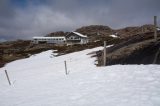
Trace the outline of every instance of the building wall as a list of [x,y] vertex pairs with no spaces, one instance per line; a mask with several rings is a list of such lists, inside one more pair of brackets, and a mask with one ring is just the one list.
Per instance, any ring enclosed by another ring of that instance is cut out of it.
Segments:
[[34,44],[44,43],[53,44],[65,44],[66,41],[65,38],[58,38],[46,39],[48,38],[44,39],[46,38],[37,39],[39,38],[35,39],[32,41]]
[[70,34],[66,36],[67,43],[68,45],[77,44],[84,44],[88,43],[88,38],[82,37],[77,35],[73,33],[70,33]]
[[31,41],[35,44],[45,43],[52,44],[66,44],[67,42],[67,45],[80,44],[84,44],[88,43],[88,38],[86,37],[81,36],[74,33],[71,33],[67,35],[65,39],[65,37],[34,37],[33,41]]
[[67,41],[68,40],[80,40],[82,38],[77,35],[73,33],[72,33],[66,36]]
[[81,44],[85,44],[88,43],[88,39],[87,38],[83,38],[82,40],[81,38]]

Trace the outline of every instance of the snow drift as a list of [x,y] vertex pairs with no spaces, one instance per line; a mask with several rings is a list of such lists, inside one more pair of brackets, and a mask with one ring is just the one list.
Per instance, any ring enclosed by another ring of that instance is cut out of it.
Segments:
[[[98,48],[90,49],[61,56],[55,57],[54,58],[53,53],[51,50],[32,56],[29,58],[15,61],[8,64],[4,67],[0,69],[0,106],[160,106],[160,65],[118,65],[103,67],[96,67],[94,64],[95,58],[90,58],[90,55],[87,54],[94,51],[103,49],[99,46]],[[4,70],[7,70],[11,80],[12,84],[11,86],[8,85]],[[69,75],[65,75],[64,64],[65,59],[67,61],[67,65],[69,73]]]

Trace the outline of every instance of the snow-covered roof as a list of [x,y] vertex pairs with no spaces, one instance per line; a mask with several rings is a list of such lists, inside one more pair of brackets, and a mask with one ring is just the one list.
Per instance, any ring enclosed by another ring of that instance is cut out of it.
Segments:
[[110,37],[117,38],[119,36],[113,35],[109,35]]
[[88,37],[80,33],[76,32],[71,32],[79,36],[87,38],[85,37]]
[[157,30],[160,31],[160,28],[158,27],[157,26]]
[[64,38],[65,40],[65,37],[33,37],[33,39],[51,39],[60,38]]

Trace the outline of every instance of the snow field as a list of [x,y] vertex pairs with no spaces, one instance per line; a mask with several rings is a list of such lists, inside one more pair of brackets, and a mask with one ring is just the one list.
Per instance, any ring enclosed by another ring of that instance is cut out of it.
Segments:
[[[0,106],[160,106],[160,65],[118,65],[103,67],[96,67],[94,64],[95,58],[90,58],[91,55],[86,55],[89,53],[97,50],[101,50],[103,47],[97,47],[99,48],[90,49],[68,54],[56,57],[53,56],[53,51],[50,50],[36,55],[29,58],[15,61],[8,64],[4,67],[0,69]],[[12,84],[13,85],[9,86],[4,72],[5,68],[8,72]],[[69,71],[69,75],[65,75],[64,61],[67,60],[67,66]]]

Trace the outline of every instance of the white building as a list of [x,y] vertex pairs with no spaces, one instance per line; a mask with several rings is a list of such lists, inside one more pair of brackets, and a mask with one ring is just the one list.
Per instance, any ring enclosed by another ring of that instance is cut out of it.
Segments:
[[62,44],[72,45],[75,44],[84,44],[88,43],[88,37],[77,32],[72,32],[68,34],[64,37],[65,36],[57,37],[33,37],[33,41],[31,41],[35,44],[41,44],[45,43],[50,44],[59,44],[57,45]]
[[72,32],[66,35],[66,41],[68,45],[77,44],[87,44],[88,42],[88,37],[84,35],[77,32]]
[[31,41],[35,44],[41,44],[45,43],[52,44],[65,44],[66,40],[66,38],[64,37],[33,37],[33,41]]

